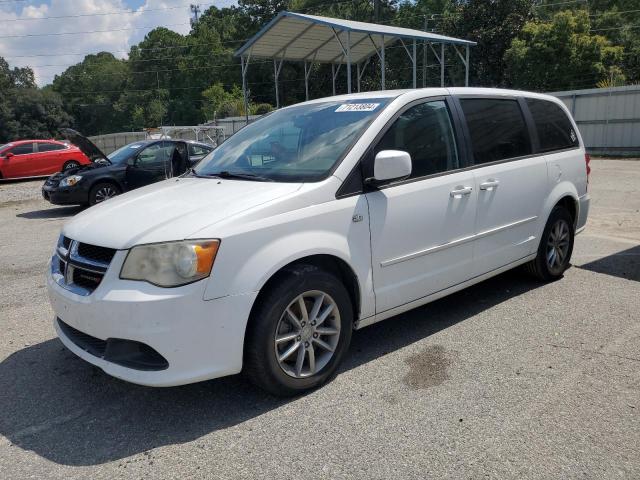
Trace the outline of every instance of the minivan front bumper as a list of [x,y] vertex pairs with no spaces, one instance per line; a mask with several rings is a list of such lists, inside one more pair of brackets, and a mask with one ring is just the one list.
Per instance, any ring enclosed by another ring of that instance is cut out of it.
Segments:
[[[207,280],[172,289],[156,287],[144,282],[125,281],[118,278],[121,262],[116,261],[122,254],[117,256],[98,287],[90,295],[82,296],[64,288],[55,281],[50,266],[47,278],[48,291],[54,314],[54,327],[63,344],[75,354],[113,376],[137,384],[152,386],[172,386],[196,382],[241,372],[244,334],[251,307],[258,292],[204,301],[203,296]],[[156,368],[147,368],[121,360],[131,345],[141,345],[141,352],[155,351],[167,363]],[[118,345],[119,358],[105,353],[106,344]]]

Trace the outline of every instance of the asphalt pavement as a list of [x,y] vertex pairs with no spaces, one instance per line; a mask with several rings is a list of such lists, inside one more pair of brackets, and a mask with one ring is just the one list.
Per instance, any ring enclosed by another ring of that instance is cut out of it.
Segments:
[[540,284],[519,271],[509,272],[429,305],[355,332],[350,352],[335,381],[299,399],[274,399],[236,376],[175,388],[157,389],[135,386],[112,378],[69,353],[55,337],[45,288],[44,271],[62,223],[80,210],[75,207],[53,207],[40,198],[41,181],[0,183],[0,479],[220,478],[388,479],[463,478],[640,478],[640,161],[592,160],[592,209],[586,231],[577,237],[572,266],[559,282]]

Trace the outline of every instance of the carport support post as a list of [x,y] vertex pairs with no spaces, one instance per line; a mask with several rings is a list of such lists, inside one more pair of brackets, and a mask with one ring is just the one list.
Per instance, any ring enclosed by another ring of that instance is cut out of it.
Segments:
[[332,71],[332,86],[333,96],[337,95],[336,94],[336,88],[335,81],[336,75],[335,68],[335,64],[332,63],[331,65]]
[[278,74],[277,63],[276,59],[273,59],[274,71],[274,81],[275,91],[276,105],[276,109],[279,109],[279,97],[278,78]]
[[417,88],[417,42],[415,38],[413,41],[413,54],[412,58],[413,66],[413,89]]
[[445,47],[444,43],[441,43],[441,53],[440,57],[441,69],[441,87],[445,87]]
[[469,71],[470,65],[469,61],[470,57],[470,48],[468,44],[466,46],[466,50],[465,57],[466,55],[465,70],[465,87],[469,87]]
[[243,97],[244,101],[245,113],[246,124],[247,126],[249,121],[248,116],[249,116],[248,107],[247,85],[246,78],[247,69],[248,67],[249,57],[245,58],[244,56],[241,56],[241,63],[242,81]]
[[347,48],[346,46],[347,54],[347,86],[348,94],[352,94],[352,86],[351,63],[351,49],[350,30],[347,30]]
[[361,81],[360,83],[361,77],[361,66],[358,62],[357,67],[357,90],[359,94],[361,90]]
[[385,59],[385,36],[383,35],[380,37],[382,38],[381,55],[381,90],[385,90],[385,72],[386,68]]

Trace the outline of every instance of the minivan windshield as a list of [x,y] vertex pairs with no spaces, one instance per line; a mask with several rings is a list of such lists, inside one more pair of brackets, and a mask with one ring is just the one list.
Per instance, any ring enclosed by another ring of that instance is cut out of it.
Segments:
[[369,124],[384,108],[390,99],[385,98],[364,99],[321,102],[290,107],[276,111],[245,127],[204,158],[194,170],[196,175],[288,182],[311,182],[318,181],[328,176],[334,167],[342,158]]
[[120,164],[124,163],[131,157],[136,154],[144,147],[149,144],[149,142],[142,142],[135,142],[124,146],[107,155],[107,159],[108,158],[112,164]]

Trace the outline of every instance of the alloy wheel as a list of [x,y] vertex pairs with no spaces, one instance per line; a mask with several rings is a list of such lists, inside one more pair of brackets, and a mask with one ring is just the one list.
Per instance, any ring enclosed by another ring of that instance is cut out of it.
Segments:
[[286,374],[295,378],[304,378],[312,376],[321,371],[333,358],[340,336],[341,321],[338,306],[331,296],[322,291],[312,290],[304,293],[296,297],[287,307],[281,316],[276,328],[274,341],[276,358],[279,365]]
[[103,186],[96,191],[95,198],[95,203],[100,203],[111,198],[116,196],[117,192],[114,187],[110,186]]
[[570,245],[570,228],[565,219],[560,219],[551,227],[547,241],[546,258],[547,266],[551,272],[556,273],[562,271],[563,266],[567,258]]

